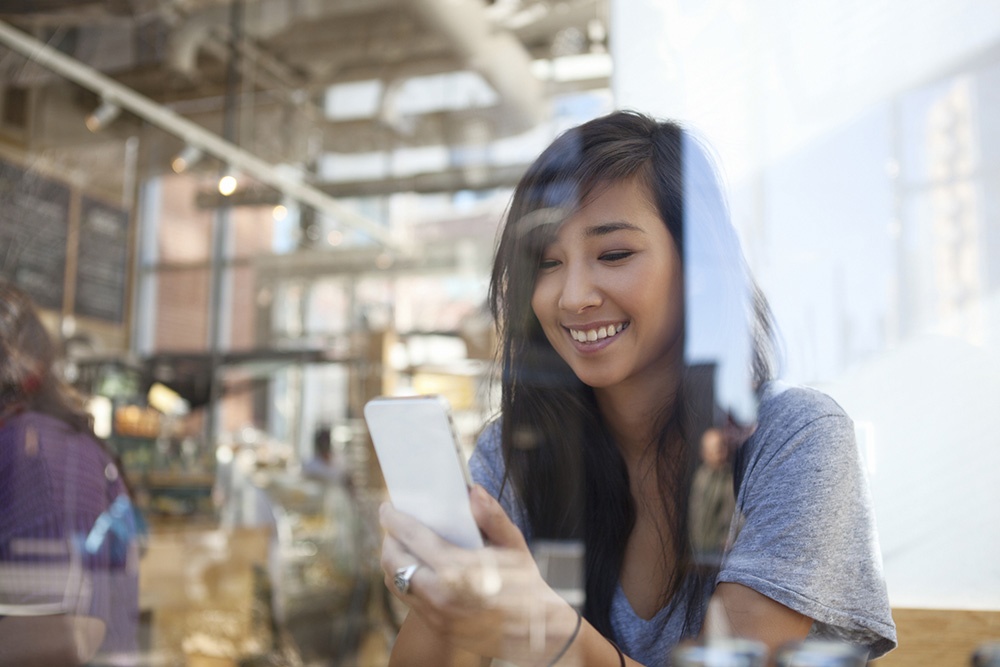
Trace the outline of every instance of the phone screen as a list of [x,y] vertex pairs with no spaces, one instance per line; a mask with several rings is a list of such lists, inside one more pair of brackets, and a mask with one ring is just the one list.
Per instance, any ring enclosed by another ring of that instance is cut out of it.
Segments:
[[365,405],[364,414],[392,504],[398,509],[411,515],[454,544],[468,548],[483,547],[483,540],[472,516],[468,493],[471,483],[464,455],[455,436],[447,401],[441,396],[414,396],[410,397],[382,397],[371,400]]

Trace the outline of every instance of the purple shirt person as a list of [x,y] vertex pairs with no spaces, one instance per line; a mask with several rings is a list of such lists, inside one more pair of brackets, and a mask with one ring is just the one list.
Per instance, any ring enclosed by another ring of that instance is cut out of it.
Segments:
[[125,478],[111,454],[93,432],[81,398],[53,372],[54,347],[29,298],[13,285],[0,281],[0,508],[0,642],[19,664],[81,664],[96,655],[112,658],[120,665],[135,661],[138,617],[138,557],[136,520]]

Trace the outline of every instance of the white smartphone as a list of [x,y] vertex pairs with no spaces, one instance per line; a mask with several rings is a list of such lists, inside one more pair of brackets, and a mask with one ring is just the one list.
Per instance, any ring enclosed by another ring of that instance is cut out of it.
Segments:
[[382,397],[373,399],[364,406],[364,414],[393,506],[415,517],[442,537],[461,547],[476,549],[485,545],[473,517],[468,494],[472,481],[452,424],[450,407],[445,397],[432,396]]

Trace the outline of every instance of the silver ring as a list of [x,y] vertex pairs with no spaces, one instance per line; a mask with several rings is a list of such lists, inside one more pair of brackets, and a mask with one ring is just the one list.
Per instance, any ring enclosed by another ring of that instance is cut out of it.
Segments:
[[393,583],[398,592],[403,595],[407,594],[409,590],[412,578],[419,566],[418,564],[411,564],[411,565],[398,568],[394,574]]

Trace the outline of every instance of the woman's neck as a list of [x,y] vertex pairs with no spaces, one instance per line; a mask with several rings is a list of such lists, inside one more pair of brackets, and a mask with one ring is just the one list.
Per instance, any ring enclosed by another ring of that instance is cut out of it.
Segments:
[[617,386],[613,388],[595,390],[595,397],[602,417],[630,468],[644,459],[651,451],[650,446],[656,439],[664,417],[674,409],[673,398],[676,394],[677,383],[673,382],[656,388],[645,386]]
[[651,451],[650,445],[657,439],[664,419],[669,417],[676,408],[675,400],[678,395],[684,371],[683,356],[679,344],[649,365],[614,385],[595,389],[595,397],[601,414],[627,463],[631,465],[641,462]]

